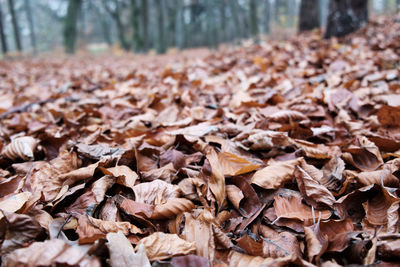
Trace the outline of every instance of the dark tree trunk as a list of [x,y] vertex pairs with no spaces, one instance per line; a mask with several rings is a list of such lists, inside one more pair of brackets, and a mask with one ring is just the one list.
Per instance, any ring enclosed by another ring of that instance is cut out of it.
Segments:
[[299,24],[299,30],[300,32],[312,30],[320,27],[319,3],[319,0],[302,0],[301,3],[300,9]]
[[258,40],[258,23],[257,4],[257,0],[250,0],[249,3],[249,7],[250,13],[249,11],[250,19],[250,28],[251,34],[255,40]]
[[8,0],[9,7],[9,11],[11,15],[13,29],[14,33],[14,36],[16,47],[18,51],[22,51],[22,46],[20,37],[20,33],[19,29],[18,22],[15,11],[14,5],[14,1],[12,0]]
[[34,24],[33,20],[31,4],[29,1],[30,0],[24,0],[24,4],[27,17],[29,25],[29,29],[30,35],[31,43],[34,53],[38,52],[37,51],[36,41],[36,37],[34,29]]
[[136,0],[131,0],[131,20],[133,31],[133,50],[136,52],[142,52],[143,50],[143,43],[140,32],[139,23],[140,19],[139,14],[140,13],[139,8],[136,2]]
[[325,38],[329,38],[333,36],[341,37],[355,31],[363,26],[368,20],[368,1],[364,0],[330,0],[329,7],[329,13],[327,21],[327,28],[325,34]]
[[149,47],[148,26],[148,8],[147,4],[148,0],[141,0],[141,23],[142,31],[143,47],[143,51],[146,53]]
[[65,17],[64,32],[64,40],[65,52],[70,54],[75,52],[75,46],[77,34],[77,24],[78,18],[82,3],[82,0],[69,0],[66,18]]
[[264,7],[263,16],[264,14],[264,33],[269,33],[270,31],[270,10],[271,12],[270,0],[265,0]]
[[0,4],[0,38],[2,51],[4,55],[8,52],[8,48],[5,33],[3,23],[3,16],[1,6]]
[[165,43],[164,30],[165,32],[164,25],[164,20],[163,5],[163,1],[156,1],[156,7],[157,21],[158,31],[157,46],[156,46],[158,55],[159,54],[162,54],[166,52],[166,47]]
[[178,15],[177,32],[176,39],[177,45],[179,49],[183,49],[185,44],[185,31],[184,12],[184,8],[183,1],[178,1],[178,5],[177,7],[178,11]]
[[166,2],[167,6],[168,14],[168,20],[167,18],[168,24],[168,37],[167,35],[168,40],[166,40],[169,47],[172,47],[176,45],[176,35],[177,15],[177,0],[172,1]]
[[231,11],[234,23],[235,35],[240,38],[242,38],[242,28],[240,22],[238,11],[238,6],[237,0],[228,0],[230,1],[229,4]]
[[400,0],[396,0],[396,10],[399,11],[400,11]]
[[220,29],[221,35],[220,33],[221,38],[221,42],[223,42],[227,41],[226,28],[226,2],[225,0],[221,0],[219,4],[220,22]]

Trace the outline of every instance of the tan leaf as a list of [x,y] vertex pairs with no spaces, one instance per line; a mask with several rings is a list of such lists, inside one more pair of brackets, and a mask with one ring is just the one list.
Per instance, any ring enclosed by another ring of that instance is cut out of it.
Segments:
[[308,173],[302,168],[296,165],[294,173],[300,191],[308,204],[312,205],[316,208],[328,207],[332,207],[336,200],[329,190],[322,185]]
[[110,265],[113,267],[149,267],[151,266],[148,257],[147,259],[146,251],[143,245],[140,246],[137,253],[135,253],[134,249],[129,241],[121,231],[117,233],[108,233],[106,237],[108,242],[107,246],[110,252]]
[[37,140],[30,136],[25,136],[21,137],[18,137],[12,140],[10,144],[9,144],[3,149],[2,154],[3,156],[12,160],[14,160],[20,158],[26,161],[31,160],[34,158],[34,152],[38,144]]
[[239,210],[240,208],[240,203],[243,198],[244,198],[243,192],[237,186],[233,185],[227,185],[226,188],[226,192],[229,200],[231,201],[235,208]]
[[226,193],[225,190],[225,178],[224,176],[222,167],[219,161],[218,155],[217,154],[214,149],[211,149],[207,156],[206,156],[211,166],[212,172],[210,179],[209,177],[209,182],[208,184],[217,201],[218,205],[218,207],[220,207],[224,204],[225,200]]
[[258,165],[254,164],[243,158],[231,153],[227,152],[223,152],[218,154],[219,164],[220,164],[223,171],[223,174],[229,176],[234,176],[239,175],[253,171],[260,167],[260,165]]
[[[127,166],[123,165],[120,165],[115,167],[109,168],[107,168],[106,171],[110,172],[113,176],[118,178],[116,182],[132,189],[135,184],[136,180],[138,179],[138,175]],[[101,170],[105,169],[102,167],[100,167]],[[106,173],[104,174],[108,174],[110,173]]]
[[168,259],[174,257],[174,256],[185,255],[192,253],[196,251],[194,244],[186,241],[180,238],[175,234],[168,234],[161,232],[156,232],[147,237],[144,238],[139,241],[135,250],[138,251],[138,248],[142,245],[145,247],[147,256],[150,261]]
[[146,183],[141,183],[133,187],[133,190],[135,194],[135,201],[142,203],[157,205],[166,203],[169,199],[176,198],[180,197],[180,190],[178,186],[170,184],[161,180],[156,180]]
[[177,216],[177,215],[187,211],[189,211],[195,208],[195,205],[190,200],[183,198],[172,198],[174,199],[169,199],[166,203],[162,204],[156,205],[152,214],[150,218],[159,220],[163,219],[170,219]]
[[58,266],[83,266],[100,267],[101,265],[100,260],[94,257],[88,256],[85,249],[78,246],[71,246],[59,239],[55,239],[42,242],[36,242],[28,247],[18,249],[7,255],[4,259],[3,266],[7,267],[18,266]]
[[[24,205],[30,198],[32,194],[29,192],[25,192],[16,194],[12,195],[9,195],[4,198],[0,199],[0,210],[3,211],[13,213],[11,212],[16,212],[21,209]],[[0,219],[4,217],[4,213],[0,212]]]
[[[318,219],[319,215],[319,211],[316,210],[313,216],[312,208],[302,203],[302,199],[293,195],[286,197],[282,197],[278,195],[274,197],[275,203],[274,201],[274,206],[277,218],[282,218],[297,219],[303,221],[310,221],[314,219]],[[331,216],[331,212],[327,210],[323,210],[321,213],[321,219],[327,219]]]
[[88,216],[80,215],[78,222],[78,227],[76,231],[79,236],[79,244],[92,243],[100,238],[104,238],[107,234],[111,232],[115,233],[121,231],[124,235],[143,233],[140,229],[134,225],[133,225],[128,222],[119,222],[105,221]]
[[301,162],[301,158],[296,159],[288,161],[279,162],[275,162],[262,169],[257,171],[253,176],[250,182],[259,186],[265,189],[276,189],[282,186],[286,183],[293,181],[293,173],[295,169],[295,166]]

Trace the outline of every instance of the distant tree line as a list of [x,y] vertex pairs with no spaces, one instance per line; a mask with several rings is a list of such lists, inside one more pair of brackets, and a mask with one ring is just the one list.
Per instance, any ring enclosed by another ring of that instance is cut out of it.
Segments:
[[311,30],[316,28],[325,27],[325,37],[342,36],[359,28],[368,21],[368,10],[378,13],[385,13],[400,8],[400,0],[278,0],[0,0],[0,45],[4,55],[10,50],[27,51],[33,52],[51,50],[62,44],[66,53],[74,53],[77,48],[92,43],[106,43],[110,45],[118,44],[123,50],[144,53],[152,49],[163,54],[169,47],[176,47],[180,49],[201,46],[216,48],[222,43],[236,43],[244,39],[252,38],[257,42],[262,35],[275,34],[286,29]]

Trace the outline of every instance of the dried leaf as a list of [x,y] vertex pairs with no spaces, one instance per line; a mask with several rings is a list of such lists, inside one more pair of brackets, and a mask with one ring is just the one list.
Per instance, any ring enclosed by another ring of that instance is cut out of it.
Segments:
[[[145,247],[147,256],[150,261],[168,259],[174,257],[174,256],[185,255],[195,252],[196,249],[193,243],[188,242],[180,238],[175,234],[167,234],[160,232],[156,232],[147,237],[143,238],[138,242],[137,247],[138,248],[142,245]],[[138,251],[138,249],[134,250]]]
[[222,167],[217,154],[212,148],[209,153],[207,155],[207,159],[210,163],[212,172],[210,177],[209,180],[208,185],[210,189],[214,195],[217,201],[218,205],[218,207],[220,207],[224,204],[225,200],[226,193],[225,190],[225,178],[223,172],[223,167]]
[[2,154],[3,156],[12,160],[16,160],[16,159],[20,158],[26,161],[34,159],[34,153],[36,148],[38,144],[37,140],[30,136],[22,136],[24,137],[19,137],[12,140],[10,144],[9,144],[3,149]]
[[275,162],[262,169],[257,171],[253,176],[250,182],[259,186],[265,189],[276,189],[293,180],[293,174],[296,165],[300,163],[301,159],[287,161],[279,162]]
[[151,267],[148,257],[147,259],[146,251],[143,245],[139,246],[137,253],[135,253],[134,249],[129,241],[121,231],[117,233],[108,233],[106,237],[108,242],[107,245],[110,251],[110,265],[113,267],[121,266],[124,267]]

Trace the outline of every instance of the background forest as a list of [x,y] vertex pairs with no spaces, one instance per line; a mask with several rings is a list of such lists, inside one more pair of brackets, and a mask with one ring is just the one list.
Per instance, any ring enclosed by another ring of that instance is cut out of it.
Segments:
[[[329,10],[329,0],[287,0],[119,0],[0,0],[0,31],[2,54],[13,54],[15,50],[33,54],[49,51],[64,51],[71,54],[77,51],[102,52],[110,50],[142,52],[155,51],[162,54],[170,48],[182,49],[203,46],[215,48],[222,43],[236,43],[242,40],[252,38],[258,39],[267,36],[272,39],[284,38],[298,32],[302,4],[309,9],[319,10],[314,15],[318,21],[317,26],[325,27]],[[399,8],[399,0],[370,0],[368,4],[369,15],[394,14]]]

